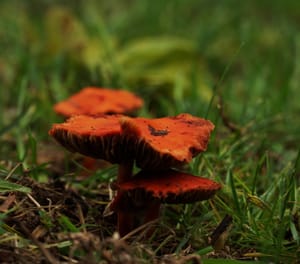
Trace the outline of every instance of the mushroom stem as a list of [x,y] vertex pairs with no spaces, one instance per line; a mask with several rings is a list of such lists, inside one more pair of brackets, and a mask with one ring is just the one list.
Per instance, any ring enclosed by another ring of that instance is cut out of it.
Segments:
[[[158,219],[160,214],[161,202],[158,200],[154,200],[149,206],[145,213],[144,220],[143,224],[145,224],[154,220]],[[153,233],[154,233],[155,229],[155,227],[153,226],[149,228],[146,234],[146,238],[150,238]],[[144,207],[147,208],[147,205]]]
[[120,236],[121,237],[125,236],[127,234],[133,230],[134,228],[135,215],[129,212],[119,211],[117,213],[117,229]]
[[144,219],[144,223],[146,223],[155,220],[159,217],[160,211],[161,202],[157,200],[154,201],[150,203],[152,204],[148,205],[145,205],[145,208],[147,208]]
[[[139,226],[159,218],[161,202],[156,200],[148,202],[150,203],[145,203],[136,207],[134,203],[132,204],[128,204],[128,210],[121,209],[117,211],[118,219],[118,231],[121,237],[125,236],[127,234]],[[152,227],[148,227],[145,237],[148,238],[152,235],[156,228],[151,226]],[[119,199],[122,199],[122,190]]]
[[[147,205],[145,204],[142,209],[144,212],[144,214],[137,210],[135,212],[131,211],[127,211],[119,210],[117,213],[117,228],[119,233],[121,237],[127,234],[135,228],[137,227],[137,222],[142,221],[142,224],[149,222],[158,218],[159,216],[161,203],[158,201],[154,201]],[[126,160],[119,164],[117,181],[119,185],[120,184],[125,182],[131,180],[132,176],[133,166],[133,160]],[[154,230],[152,227],[147,233],[147,237],[150,237]],[[121,193],[118,193],[119,197],[122,197]],[[142,217],[144,219],[139,219]],[[123,191],[118,191],[121,192]]]
[[[117,214],[117,229],[121,237],[125,235],[131,231],[134,227],[134,215],[130,212],[118,211]],[[133,167],[133,160],[126,160],[119,164],[118,171],[117,182],[118,184],[123,183],[131,179],[132,175]]]
[[119,164],[118,170],[117,183],[119,183],[119,184],[127,181],[131,179],[132,175],[133,167],[133,160],[126,160]]

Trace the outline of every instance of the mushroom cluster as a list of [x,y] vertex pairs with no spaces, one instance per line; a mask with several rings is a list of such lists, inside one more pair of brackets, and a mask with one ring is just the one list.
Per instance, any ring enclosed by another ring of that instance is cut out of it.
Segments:
[[[153,118],[132,117],[116,114],[114,115],[103,115],[93,116],[81,115],[73,116],[63,123],[54,125],[49,132],[59,143],[72,152],[77,152],[90,157],[100,159],[119,164],[118,174],[116,182],[117,193],[110,205],[110,209],[116,212],[118,216],[118,231],[122,237],[142,223],[158,218],[161,203],[190,203],[211,198],[221,186],[216,182],[176,170],[187,164],[197,155],[206,150],[209,138],[214,126],[210,121],[187,114],[181,114],[173,117]],[[137,174],[133,175],[133,165],[141,169]]]
[[[58,114],[66,118],[73,116],[80,115],[97,116],[101,115],[118,114],[126,114],[128,115],[135,114],[136,111],[142,107],[144,103],[142,99],[136,95],[128,91],[124,90],[111,89],[107,88],[91,87],[85,87],[65,100],[64,100],[55,104],[54,107],[54,111]],[[96,160],[85,155],[82,165],[86,168],[90,170],[94,170],[98,168]]]

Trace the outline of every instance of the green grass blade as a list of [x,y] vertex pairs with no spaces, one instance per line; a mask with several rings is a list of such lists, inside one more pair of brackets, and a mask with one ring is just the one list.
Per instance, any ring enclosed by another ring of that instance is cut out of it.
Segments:
[[241,216],[241,209],[238,196],[237,193],[236,187],[234,182],[234,178],[231,170],[232,169],[228,170],[229,181],[230,185],[233,198],[233,202],[234,202],[237,213],[237,214]]
[[61,226],[65,231],[72,232],[78,232],[80,231],[70,220],[67,216],[61,215],[63,216],[60,216],[58,220]]
[[14,183],[13,183],[3,180],[0,179],[0,193],[15,191],[27,193],[29,193],[31,192],[31,188],[27,187]]

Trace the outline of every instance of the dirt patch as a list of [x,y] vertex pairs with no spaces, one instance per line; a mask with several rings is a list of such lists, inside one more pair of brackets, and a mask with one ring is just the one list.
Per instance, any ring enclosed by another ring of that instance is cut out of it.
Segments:
[[[78,193],[74,190],[66,187],[66,184],[58,180],[45,184],[41,184],[28,177],[24,177],[20,180],[16,182],[20,185],[30,187],[32,191],[28,193],[15,192],[7,193],[1,196],[0,204],[5,205],[1,207],[6,209],[4,220],[4,226],[6,238],[6,242],[1,242],[0,259],[5,260],[9,263],[40,263],[40,259],[47,259],[47,257],[41,248],[44,247],[49,254],[55,256],[55,259],[61,261],[66,258],[63,251],[69,250],[72,245],[76,244],[71,236],[67,238],[66,234],[82,232],[91,236],[98,237],[98,240],[111,235],[114,231],[115,219],[115,215],[104,219],[102,215],[108,196],[89,200]],[[4,257],[8,254],[10,258]],[[63,244],[70,245],[65,247]],[[102,204],[98,202],[102,200]],[[6,203],[10,200],[10,204]],[[34,262],[32,258],[36,258]],[[28,258],[22,256],[28,256]]]

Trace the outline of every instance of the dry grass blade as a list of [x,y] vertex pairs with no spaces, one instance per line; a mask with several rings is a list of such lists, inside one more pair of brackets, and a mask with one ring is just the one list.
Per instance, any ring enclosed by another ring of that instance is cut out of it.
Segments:
[[14,166],[5,178],[5,180],[8,180],[13,174],[22,164],[23,163],[17,163],[15,166],[15,168]]
[[146,236],[147,232],[148,232],[152,229],[154,224],[155,224],[160,220],[156,219],[148,222],[138,227],[121,238],[120,239],[120,240],[125,241],[130,238],[134,236],[136,234],[142,231],[143,231],[140,235],[139,237],[143,237]]

